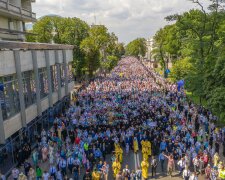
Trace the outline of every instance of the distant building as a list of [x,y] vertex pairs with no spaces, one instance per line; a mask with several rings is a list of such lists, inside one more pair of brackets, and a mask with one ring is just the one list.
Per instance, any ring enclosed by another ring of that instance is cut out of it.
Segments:
[[35,2],[35,0],[0,0],[0,40],[17,41],[24,41],[25,39],[25,23],[30,22],[35,22],[36,20],[36,14],[32,12],[32,2]]
[[152,56],[153,44],[153,38],[148,38],[146,41],[147,48],[146,57],[148,60],[152,60]]

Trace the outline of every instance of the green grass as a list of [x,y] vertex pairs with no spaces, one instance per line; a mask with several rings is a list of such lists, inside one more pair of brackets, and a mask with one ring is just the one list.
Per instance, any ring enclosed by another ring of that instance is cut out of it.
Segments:
[[[208,108],[207,101],[206,99],[202,99],[202,103],[200,104],[200,100],[199,96],[197,96],[190,92],[186,91],[187,98],[194,102],[194,103],[199,105],[203,105],[204,107]],[[224,127],[225,123],[225,119],[221,120],[220,120],[215,123],[217,127],[220,127],[218,128]],[[217,115],[213,112],[211,112],[215,115]]]
[[159,66],[158,68],[154,68],[155,71],[161,75],[163,75],[163,71]]

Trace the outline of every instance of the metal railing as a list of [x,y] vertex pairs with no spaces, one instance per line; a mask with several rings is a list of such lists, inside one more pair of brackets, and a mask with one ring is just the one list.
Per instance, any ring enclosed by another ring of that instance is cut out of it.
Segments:
[[0,0],[0,8],[8,9],[7,8],[7,1],[5,0]]

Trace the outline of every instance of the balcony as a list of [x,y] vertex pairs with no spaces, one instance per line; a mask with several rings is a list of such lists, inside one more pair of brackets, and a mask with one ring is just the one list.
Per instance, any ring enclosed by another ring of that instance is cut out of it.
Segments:
[[20,7],[18,7],[12,4],[10,4],[8,0],[0,0],[0,14],[9,16],[10,17],[18,18],[19,19],[23,19],[25,21],[36,21],[36,14],[30,11]]

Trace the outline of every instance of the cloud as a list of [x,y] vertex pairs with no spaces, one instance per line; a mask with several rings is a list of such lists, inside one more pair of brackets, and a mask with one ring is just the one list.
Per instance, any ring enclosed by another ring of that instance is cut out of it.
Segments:
[[[91,24],[95,22],[95,17],[98,24],[103,24],[107,26],[109,30],[116,33],[120,41],[127,43],[137,37],[143,37],[147,38],[154,35],[157,30],[167,24],[167,23],[164,19],[165,16],[177,13],[181,13],[197,6],[193,4],[188,0],[103,0],[105,1],[99,0],[36,0],[33,6],[33,11],[37,13],[37,17],[49,14],[55,14],[66,17],[78,17],[84,20],[88,23]],[[207,0],[202,0],[203,4]]]

